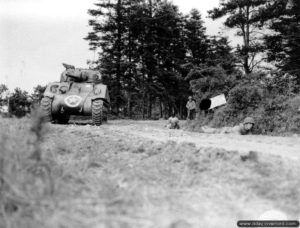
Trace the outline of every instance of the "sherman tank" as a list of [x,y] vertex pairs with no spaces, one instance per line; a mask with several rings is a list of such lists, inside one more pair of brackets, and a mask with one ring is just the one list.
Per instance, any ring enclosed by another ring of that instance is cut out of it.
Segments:
[[97,126],[102,125],[103,121],[107,121],[107,117],[110,100],[107,86],[102,83],[102,79],[100,73],[96,70],[76,68],[71,65],[63,63],[65,70],[61,75],[60,82],[49,83],[46,88],[41,101],[41,109],[46,120],[50,122],[62,124],[67,124],[71,115],[91,116],[93,124]]

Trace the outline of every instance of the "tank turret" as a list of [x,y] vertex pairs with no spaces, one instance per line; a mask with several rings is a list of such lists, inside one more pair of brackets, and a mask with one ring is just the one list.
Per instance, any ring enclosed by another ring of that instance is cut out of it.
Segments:
[[65,66],[65,70],[66,71],[62,72],[60,82],[66,82],[70,81],[81,82],[89,82],[100,83],[101,81],[101,76],[99,72],[99,71],[88,69],[75,68],[74,66],[67,64],[63,63],[64,68]]

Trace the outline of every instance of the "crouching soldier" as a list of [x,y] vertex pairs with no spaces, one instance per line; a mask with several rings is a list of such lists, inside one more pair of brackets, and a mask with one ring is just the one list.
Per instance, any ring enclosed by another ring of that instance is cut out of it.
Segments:
[[174,117],[170,117],[168,120],[168,123],[166,127],[169,129],[180,129],[179,123],[179,119],[175,116]]
[[253,118],[251,117],[246,117],[242,123],[236,126],[232,127],[224,127],[219,129],[210,127],[204,126],[201,128],[204,133],[208,133],[225,134],[236,134],[245,135],[252,134],[252,131],[255,123]]

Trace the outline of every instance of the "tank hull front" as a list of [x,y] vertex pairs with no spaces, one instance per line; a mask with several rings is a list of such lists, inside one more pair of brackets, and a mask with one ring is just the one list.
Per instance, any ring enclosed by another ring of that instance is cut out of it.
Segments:
[[[91,116],[92,114],[92,101],[98,98],[86,96],[80,96],[76,94],[67,94],[65,95],[56,96],[53,98],[52,107],[52,113],[55,114],[79,115]],[[107,106],[103,100],[103,105],[104,111],[107,111]]]
[[93,104],[97,103],[96,107],[99,108],[99,104],[102,105],[102,111],[104,116],[107,117],[107,112],[108,114],[110,100],[108,90],[106,85],[102,84],[87,83],[67,82],[54,82],[48,84],[45,91],[43,95],[44,98],[48,97],[51,101],[50,108],[51,115],[55,117],[67,116],[71,115],[92,116],[92,108]]

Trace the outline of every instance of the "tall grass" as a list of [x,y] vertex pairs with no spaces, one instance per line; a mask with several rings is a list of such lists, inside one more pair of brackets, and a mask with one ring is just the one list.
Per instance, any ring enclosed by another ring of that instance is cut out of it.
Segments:
[[18,120],[13,120],[1,119],[1,136],[0,140],[1,154],[0,153],[1,169],[0,174],[1,184],[0,188],[1,192],[1,216],[3,219],[0,227],[37,227],[39,223],[42,223],[41,218],[33,219],[38,213],[42,212],[43,204],[49,204],[50,201],[44,201],[54,194],[54,185],[51,172],[53,168],[51,165],[51,161],[44,157],[40,146],[43,140],[44,134],[44,123],[40,112],[36,111],[33,116],[31,121],[26,119]]

